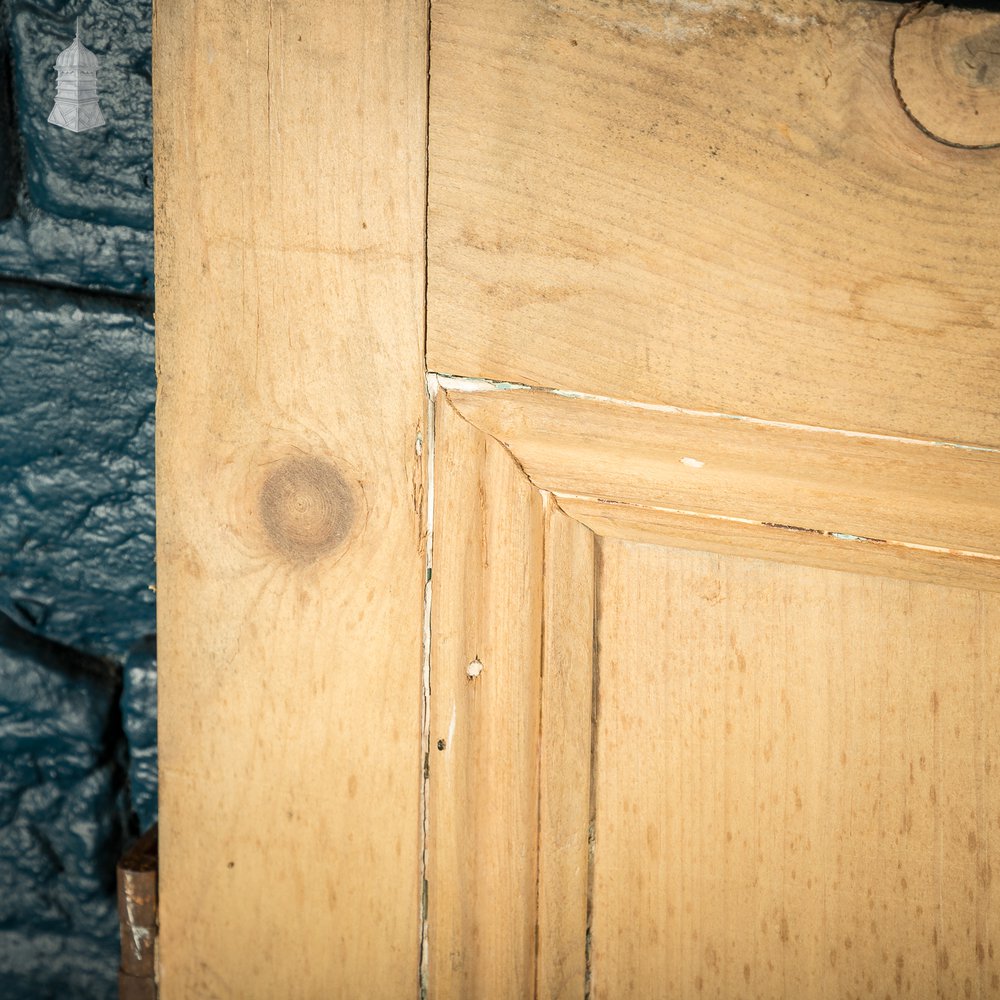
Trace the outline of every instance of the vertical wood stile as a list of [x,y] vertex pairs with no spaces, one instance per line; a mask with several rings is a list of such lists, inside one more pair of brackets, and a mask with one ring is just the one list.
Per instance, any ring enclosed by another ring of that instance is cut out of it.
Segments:
[[544,610],[540,763],[537,998],[541,1000],[581,1000],[585,988],[592,735],[595,542],[593,532],[565,514],[550,497],[546,506],[544,554]]
[[342,996],[398,999],[418,989],[421,615],[424,571],[422,461],[416,444],[423,424],[423,231],[425,199],[426,11],[422,0],[396,3],[158,0],[154,12],[158,398],[157,426],[161,812],[160,974],[162,999]]
[[538,735],[539,731],[543,545],[543,500],[502,446],[460,418],[442,394],[437,405],[435,468],[435,539],[432,596],[428,865],[429,996],[435,1000],[531,997],[534,993],[538,816]]

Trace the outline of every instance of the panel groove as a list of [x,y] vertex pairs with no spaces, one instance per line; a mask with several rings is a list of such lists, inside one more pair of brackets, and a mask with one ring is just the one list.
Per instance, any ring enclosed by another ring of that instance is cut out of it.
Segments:
[[594,617],[592,627],[592,681],[591,704],[591,748],[589,781],[587,899],[586,943],[586,968],[584,1000],[591,1000],[593,976],[592,943],[592,932],[594,912],[594,881],[597,852],[596,832],[597,812],[597,783],[599,763],[600,687],[600,640],[599,625],[602,615],[601,601],[602,547],[599,541],[594,548],[594,572],[593,576],[594,598]]

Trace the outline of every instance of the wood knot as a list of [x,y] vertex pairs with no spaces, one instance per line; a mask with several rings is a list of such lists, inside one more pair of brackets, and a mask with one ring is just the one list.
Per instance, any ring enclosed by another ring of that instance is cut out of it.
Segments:
[[354,517],[355,503],[351,487],[334,465],[322,458],[284,458],[267,476],[261,488],[259,500],[260,515],[266,534],[276,549],[295,562],[311,561],[335,549],[348,535]]
[[1000,13],[972,10],[930,3],[908,10],[898,21],[893,40],[891,66],[895,88],[901,104],[912,121],[931,138],[950,146],[977,149],[1000,147]]

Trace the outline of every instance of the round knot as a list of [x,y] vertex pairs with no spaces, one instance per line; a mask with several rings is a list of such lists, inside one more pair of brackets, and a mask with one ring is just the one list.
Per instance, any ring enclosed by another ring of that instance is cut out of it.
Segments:
[[905,11],[896,26],[892,52],[892,69],[894,85],[902,105],[915,124],[933,139],[959,148],[990,148],[1000,145],[1000,14],[931,4]]
[[266,532],[274,547],[294,561],[310,561],[336,548],[347,537],[354,515],[354,501],[350,487],[339,471],[328,461],[318,458],[292,458],[281,461],[268,475],[260,491],[260,515]]

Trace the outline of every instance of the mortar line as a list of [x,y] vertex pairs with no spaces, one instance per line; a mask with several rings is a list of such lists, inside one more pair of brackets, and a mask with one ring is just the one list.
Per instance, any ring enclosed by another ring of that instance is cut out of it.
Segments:
[[131,293],[44,280],[25,276],[9,275],[0,275],[0,290],[49,293],[126,310],[151,315],[154,301],[153,294]]

